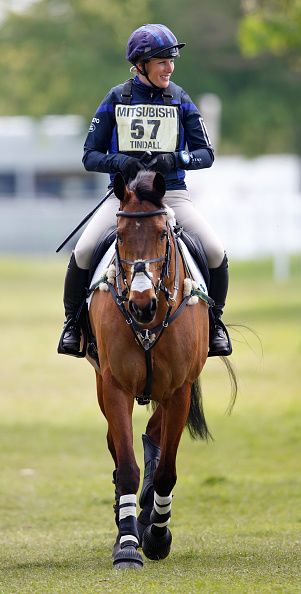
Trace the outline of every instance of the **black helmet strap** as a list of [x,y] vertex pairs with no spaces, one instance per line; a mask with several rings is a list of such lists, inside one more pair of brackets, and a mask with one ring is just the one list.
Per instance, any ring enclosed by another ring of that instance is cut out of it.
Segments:
[[137,63],[135,66],[138,73],[139,73],[147,79],[150,84],[155,90],[159,90],[159,87],[153,83],[149,77],[145,67],[145,65],[147,62],[148,61],[143,61],[142,64],[143,66],[141,71],[137,65]]

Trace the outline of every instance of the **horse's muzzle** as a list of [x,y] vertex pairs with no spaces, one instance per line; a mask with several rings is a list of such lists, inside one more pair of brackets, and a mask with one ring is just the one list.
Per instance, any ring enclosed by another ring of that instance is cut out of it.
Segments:
[[129,299],[129,310],[131,314],[135,320],[138,324],[147,324],[153,321],[157,310],[157,301],[156,297],[152,297],[146,304],[139,304],[133,299]]

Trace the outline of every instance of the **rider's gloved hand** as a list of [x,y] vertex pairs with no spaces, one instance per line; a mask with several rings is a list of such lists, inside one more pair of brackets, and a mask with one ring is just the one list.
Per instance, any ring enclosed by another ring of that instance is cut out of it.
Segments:
[[120,171],[124,177],[126,182],[130,179],[134,179],[140,170],[145,170],[145,167],[139,159],[133,157],[125,156],[122,161],[117,165],[118,171]]
[[152,159],[148,165],[148,168],[152,170],[160,173],[164,175],[169,173],[176,168],[176,158],[174,153],[165,153],[157,155],[154,159]]

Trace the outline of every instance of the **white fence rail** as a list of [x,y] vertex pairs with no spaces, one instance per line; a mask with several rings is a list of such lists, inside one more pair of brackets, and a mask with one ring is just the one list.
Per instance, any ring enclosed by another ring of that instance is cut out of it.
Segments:
[[[232,258],[246,259],[267,256],[277,256],[279,275],[283,276],[286,265],[285,255],[295,252],[301,252],[301,213],[300,164],[296,156],[279,155],[247,160],[240,157],[218,157],[212,169],[187,173],[187,184],[197,208],[201,210],[223,240],[226,250]],[[75,200],[71,197],[65,200],[49,199],[9,199],[0,200],[0,253],[54,253],[57,246],[64,238],[95,205],[95,200]]]

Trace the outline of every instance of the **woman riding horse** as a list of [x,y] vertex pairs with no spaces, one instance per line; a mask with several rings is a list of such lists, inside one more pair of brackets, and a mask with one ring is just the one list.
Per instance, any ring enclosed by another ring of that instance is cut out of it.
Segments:
[[[146,24],[134,31],[129,38],[127,48],[127,58],[136,74],[134,78],[112,89],[99,106],[93,118],[85,144],[83,161],[87,170],[111,174],[111,186],[117,172],[121,172],[127,181],[133,178],[146,167],[163,174],[166,184],[164,203],[173,209],[178,223],[192,236],[197,236],[203,245],[207,257],[210,273],[210,294],[216,304],[212,308],[213,322],[210,334],[209,356],[231,354],[232,348],[229,337],[221,319],[228,288],[228,263],[223,247],[210,226],[193,206],[185,185],[185,170],[195,170],[210,167],[214,159],[213,151],[201,116],[197,108],[183,89],[170,81],[174,68],[174,61],[179,55],[179,51],[185,44],[179,43],[174,35],[166,26],[158,24]],[[79,354],[81,331],[77,312],[85,296],[88,279],[90,262],[98,239],[105,236],[110,228],[115,225],[115,214],[119,206],[117,195],[112,195],[98,210],[78,241],[69,263],[65,281],[64,302],[66,319],[59,346],[59,352],[74,355]],[[146,150],[152,152],[148,162],[140,159]]]

